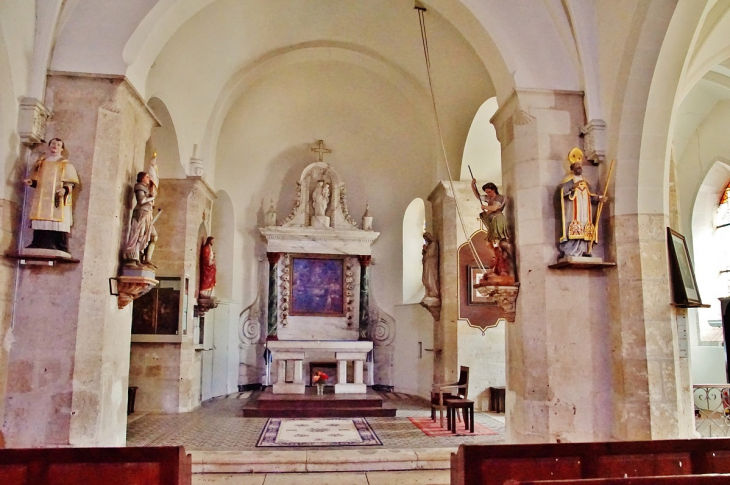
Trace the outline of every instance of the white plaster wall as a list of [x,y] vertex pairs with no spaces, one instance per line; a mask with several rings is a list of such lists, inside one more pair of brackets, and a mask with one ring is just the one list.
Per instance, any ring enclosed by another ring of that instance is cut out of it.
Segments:
[[409,205],[405,212],[403,219],[403,303],[418,303],[425,296],[425,288],[422,281],[422,253],[424,242],[423,235],[426,215],[424,200],[416,197]]
[[[157,57],[144,86],[139,89],[150,94],[162,92],[175,121],[181,141],[180,152],[183,160],[189,159],[194,142],[206,147],[207,125],[218,115],[214,109],[227,110],[225,103],[219,105],[221,97],[225,97],[246,74],[278,57],[284,57],[293,51],[328,47],[360,56],[408,84],[425,107],[429,107],[419,26],[412,4],[387,0],[373,0],[365,3],[324,0],[292,3],[281,9],[281,3],[236,0],[219,0],[202,9],[182,26],[168,41]],[[434,81],[449,159],[458,167],[468,128],[479,105],[495,93],[489,75],[470,46],[458,32],[434,11],[428,16]],[[215,180],[211,165],[206,177],[211,181]],[[210,134],[214,148],[217,141],[217,131]],[[332,53],[323,53],[323,60],[331,57]],[[202,154],[212,157],[214,150]]]
[[33,50],[35,26],[35,2],[20,0],[7,0],[0,3],[0,171],[4,176],[4,182],[0,184],[0,198],[17,201],[22,197],[23,192],[18,182],[22,176],[25,168],[19,158],[19,138],[16,131],[19,101],[26,93]]
[[[395,318],[397,326],[397,330],[394,342],[395,349],[394,356],[394,383],[395,391],[420,396],[426,399],[430,399],[430,394],[433,371],[433,319],[429,312],[418,304],[395,305]],[[421,345],[421,355],[419,358],[419,341]]]
[[501,145],[496,135],[496,131],[490,120],[498,109],[497,98],[493,97],[484,102],[477,112],[475,116],[466,139],[459,178],[454,174],[455,180],[470,181],[472,175],[478,180],[484,180],[492,182],[498,186],[502,185],[501,158]]
[[495,327],[487,329],[483,334],[480,328],[470,327],[465,320],[458,320],[458,356],[459,366],[465,366],[470,367],[468,393],[468,399],[475,401],[475,409],[488,410],[488,395],[487,388],[492,387],[504,387],[506,380],[505,331],[506,325],[503,321]]
[[218,150],[217,170],[227,176],[217,181],[218,187],[230,195],[236,214],[236,237],[240,237],[241,250],[235,252],[232,267],[241,269],[241,299],[247,306],[255,298],[260,276],[260,263],[265,251],[258,229],[273,197],[280,222],[288,215],[292,207],[297,181],[303,169],[317,157],[310,149],[318,139],[323,139],[334,152],[325,159],[333,164],[347,187],[349,211],[356,220],[360,219],[369,200],[375,230],[382,233],[373,246],[372,285],[376,300],[392,315],[393,305],[402,301],[402,217],[407,206],[415,197],[425,197],[433,179],[434,163],[427,139],[433,135],[425,130],[414,109],[394,87],[361,68],[345,64],[323,62],[283,67],[257,84],[233,106],[222,130]]

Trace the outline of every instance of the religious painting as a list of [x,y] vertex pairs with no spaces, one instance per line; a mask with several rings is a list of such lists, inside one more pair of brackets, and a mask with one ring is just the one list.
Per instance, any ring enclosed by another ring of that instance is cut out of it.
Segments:
[[672,269],[672,279],[673,283],[675,304],[681,306],[698,306],[702,305],[697,286],[696,280],[690,258],[687,244],[685,238],[679,233],[667,227],[670,261]]
[[469,266],[467,272],[469,276],[468,286],[469,292],[469,304],[487,304],[495,302],[494,298],[483,295],[480,291],[482,276],[490,270],[484,270],[478,267],[473,266]]
[[345,316],[344,297],[344,260],[340,258],[293,257],[291,265],[292,281],[291,293],[292,297],[290,315],[297,316]]
[[146,335],[178,335],[180,319],[180,278],[172,277],[158,277],[158,285],[144,295],[134,300],[132,310],[132,333]]

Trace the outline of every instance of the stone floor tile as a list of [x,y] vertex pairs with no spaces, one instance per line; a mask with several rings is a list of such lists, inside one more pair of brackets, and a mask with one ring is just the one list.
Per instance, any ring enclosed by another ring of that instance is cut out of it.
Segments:
[[[268,419],[262,418],[242,418],[242,408],[252,393],[238,393],[205,401],[199,408],[189,413],[173,414],[146,414],[129,423],[127,430],[127,446],[183,446],[189,451],[258,451],[256,444]],[[379,449],[405,449],[457,447],[461,444],[499,444],[504,442],[505,424],[485,413],[475,412],[475,421],[495,431],[496,435],[482,436],[456,436],[428,437],[409,421],[407,417],[424,417],[430,415],[430,403],[424,399],[399,393],[381,392],[385,408],[396,409],[396,417],[367,418],[368,422],[383,444]],[[290,447],[275,449],[285,451],[358,449],[357,447]]]
[[204,475],[194,474],[192,478],[192,485],[263,485],[265,480],[266,474],[206,474]]
[[395,471],[367,472],[368,485],[450,485],[450,470],[418,470],[416,471]]
[[365,473],[336,473],[293,473],[267,474],[263,485],[368,485],[368,480]]

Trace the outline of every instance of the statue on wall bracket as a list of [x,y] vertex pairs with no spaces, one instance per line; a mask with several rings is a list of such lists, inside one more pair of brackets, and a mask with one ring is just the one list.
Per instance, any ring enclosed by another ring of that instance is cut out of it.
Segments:
[[79,262],[72,258],[68,248],[68,239],[73,223],[73,190],[80,182],[75,168],[69,160],[64,141],[59,138],[52,138],[48,144],[47,153],[40,156],[34,164],[28,177],[22,182],[27,186],[33,188],[29,217],[33,235],[32,242],[18,255],[10,255],[30,259],[43,259],[72,262]]
[[489,328],[495,327],[501,322],[513,322],[515,318],[516,299],[519,292],[514,247],[507,212],[510,207],[510,199],[505,195],[499,193],[499,189],[495,183],[489,182],[482,186],[483,194],[479,192],[476,180],[472,176],[471,189],[479,201],[481,210],[479,216],[482,228],[471,235],[466,243],[462,244],[458,249],[459,271],[459,318],[466,320],[469,325],[479,329],[484,333]]
[[213,245],[214,238],[209,235],[201,248],[199,270],[200,282],[197,302],[199,311],[202,315],[209,310],[217,307],[219,303],[217,299],[213,297],[213,291],[216,285],[216,280],[217,270]]
[[136,177],[134,187],[135,206],[130,220],[126,237],[122,245],[122,266],[121,275],[117,277],[118,305],[120,309],[125,307],[128,303],[150,291],[159,282],[155,279],[156,267],[150,262],[158,239],[157,232],[154,225],[161,212],[154,214],[154,203],[159,191],[159,176],[155,153],[150,163],[150,169],[146,172],[139,172]]
[[607,263],[600,257],[593,254],[594,247],[599,241],[600,218],[604,204],[608,202],[607,190],[615,163],[615,159],[610,166],[606,182],[602,195],[595,191],[583,172],[583,152],[578,148],[574,148],[568,155],[569,168],[570,172],[561,182],[558,186],[556,196],[558,201],[556,208],[560,214],[560,228],[558,232],[558,247],[559,253],[557,263],[549,266],[554,269],[571,268],[578,268],[582,269],[615,266],[615,263]]

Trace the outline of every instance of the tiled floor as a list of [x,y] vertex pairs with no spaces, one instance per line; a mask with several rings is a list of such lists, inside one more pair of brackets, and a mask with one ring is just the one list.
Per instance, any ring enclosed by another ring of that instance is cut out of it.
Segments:
[[[187,450],[210,451],[244,451],[257,450],[255,445],[266,422],[266,418],[243,418],[241,409],[251,393],[238,393],[222,398],[218,398],[207,401],[198,409],[190,413],[165,415],[161,414],[131,415],[128,421],[127,446],[171,446],[183,445]],[[396,418],[366,418],[383,444],[383,448],[399,449],[408,448],[438,448],[453,447],[462,444],[495,444],[504,442],[504,416],[475,413],[475,421],[495,431],[496,436],[428,437],[406,418],[410,416],[430,416],[430,407],[426,400],[398,393],[380,393],[385,400],[384,407],[397,408]],[[281,448],[279,449],[314,450],[333,449],[328,447],[307,448]]]
[[344,473],[290,473],[268,474],[224,474],[197,476],[193,476],[193,485],[445,485],[450,483],[450,474],[448,470],[428,471],[419,470],[415,471],[403,471]]

